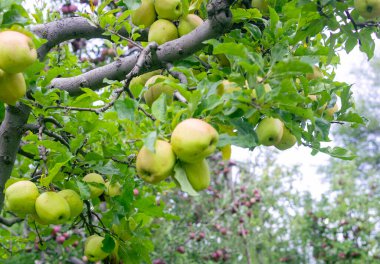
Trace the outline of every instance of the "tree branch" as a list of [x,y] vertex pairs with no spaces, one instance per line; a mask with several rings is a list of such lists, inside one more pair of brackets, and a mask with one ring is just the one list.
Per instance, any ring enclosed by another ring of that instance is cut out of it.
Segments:
[[0,224],[2,224],[9,227],[15,224],[23,221],[23,219],[19,218],[5,219],[7,218],[0,217]]

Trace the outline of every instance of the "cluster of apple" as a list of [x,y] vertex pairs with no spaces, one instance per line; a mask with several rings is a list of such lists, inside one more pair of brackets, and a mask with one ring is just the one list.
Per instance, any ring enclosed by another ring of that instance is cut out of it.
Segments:
[[[131,14],[132,23],[137,26],[143,26],[147,29],[149,26],[148,41],[150,42],[155,41],[160,45],[164,43],[178,38],[189,33],[204,22],[199,16],[192,14],[187,14],[183,8],[183,4],[181,0],[142,0],[142,4]],[[173,22],[178,20],[178,29]]]
[[189,182],[192,186],[194,190],[198,191],[206,189],[210,183],[210,175],[208,163],[205,158],[210,155],[215,151],[219,136],[216,130],[208,123],[199,119],[191,118],[183,121],[178,124],[173,131],[171,137],[171,142],[169,143],[163,140],[156,140],[155,145],[155,152],[153,152],[144,145],[137,155],[136,166],[138,175],[146,182],[154,184],[163,180],[172,175],[178,157],[180,164],[186,173]]
[[25,95],[26,91],[26,85],[24,77],[22,73],[26,68],[36,61],[37,57],[37,52],[34,44],[31,38],[24,34],[17,31],[8,30],[0,32],[0,101],[13,106],[19,99]]
[[70,189],[62,190],[58,192],[49,191],[40,193],[37,187],[33,182],[27,180],[23,180],[11,184],[5,191],[5,202],[4,202],[6,209],[14,213],[20,217],[24,217],[28,215],[37,222],[44,225],[53,224],[61,224],[72,220],[82,212],[83,208],[83,202],[78,193]]

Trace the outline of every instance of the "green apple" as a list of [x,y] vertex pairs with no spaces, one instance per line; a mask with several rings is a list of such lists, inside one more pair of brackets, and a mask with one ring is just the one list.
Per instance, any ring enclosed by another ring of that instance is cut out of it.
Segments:
[[0,32],[0,68],[6,72],[11,73],[19,73],[25,70],[29,66],[36,61],[37,57],[37,52],[34,44],[31,38],[22,33],[15,31],[8,30],[6,31]]
[[379,17],[380,15],[380,0],[355,0],[354,2],[354,6],[358,13],[363,17],[367,19],[374,19]]
[[137,172],[140,177],[146,182],[154,184],[159,182],[165,179],[173,173],[176,158],[171,146],[168,142],[161,140],[156,140],[155,145],[155,152],[153,153],[144,145],[137,155],[136,164]]
[[242,89],[235,83],[231,82],[227,80],[224,80],[217,86],[216,91],[217,95],[221,96],[225,93],[233,93],[235,91],[239,91]]
[[22,215],[31,214],[35,213],[35,204],[37,199],[39,195],[39,191],[36,185],[30,181],[25,180],[19,181],[14,183],[8,187],[5,191],[5,202],[7,210],[14,212],[15,214]]
[[154,1],[155,9],[160,19],[177,20],[183,13],[183,7],[182,0],[156,0]]
[[35,208],[38,216],[43,222],[50,224],[61,224],[67,222],[70,218],[70,207],[66,200],[60,195],[58,193],[49,191],[41,194],[37,199],[35,204]]
[[[267,93],[271,91],[271,86],[268,84],[264,84],[264,89],[265,93]],[[253,99],[257,99],[257,93],[255,89],[252,89],[251,96]]]
[[252,0],[251,3],[253,8],[257,8],[261,13],[267,14],[269,11],[268,5],[268,1],[266,0]]
[[142,0],[140,7],[133,11],[132,15],[131,16],[131,20],[134,25],[141,26],[141,25],[145,27],[146,28],[152,25],[156,18],[157,17],[154,6],[154,0]]
[[83,177],[83,181],[90,183],[89,186],[91,194],[91,198],[99,197],[104,191],[104,189],[90,184],[92,183],[105,184],[105,182],[102,176],[96,173],[90,173]]
[[122,191],[122,186],[117,182],[111,184],[111,182],[107,181],[105,184],[105,194],[111,197],[114,197],[120,195]]
[[24,77],[22,73],[18,73],[14,74],[8,73],[5,72],[0,69],[0,101],[10,105],[15,105],[15,104],[19,99],[25,95],[26,91],[26,85]]
[[183,121],[176,126],[172,133],[171,138],[171,143],[174,152],[180,160],[190,163],[193,163],[205,158],[214,152],[219,138],[218,132],[208,123],[199,119],[191,118]]
[[283,129],[283,134],[281,139],[280,142],[274,145],[277,149],[281,150],[285,150],[290,148],[296,144],[297,140],[295,136],[289,131],[289,129],[284,126]]
[[206,160],[202,159],[201,161],[197,161],[196,163],[184,163],[186,162],[181,163],[182,166],[186,173],[186,175],[188,179],[194,190],[199,191],[206,189],[210,184],[210,173],[208,164]]
[[148,33],[148,41],[151,42],[155,41],[158,45],[159,45],[163,44],[167,42],[178,38],[178,31],[176,27],[171,21],[164,19],[160,19],[156,21],[151,25],[151,26]]
[[155,70],[157,71],[152,71],[133,78],[132,79],[129,85],[129,88],[134,96],[135,97],[139,97],[140,94],[144,86],[148,79],[155,75],[157,75],[161,73],[161,70]]
[[306,78],[309,80],[320,79],[318,78],[323,78],[323,74],[319,67],[318,67],[314,65],[313,68],[313,73],[308,73],[306,74]]
[[178,26],[178,32],[180,37],[189,33],[202,24],[203,22],[202,18],[194,14],[189,14],[186,16],[184,16],[180,18]]
[[324,112],[326,116],[327,115],[330,118],[332,118],[334,114],[340,110],[341,108],[341,102],[340,97],[337,96],[337,99],[334,105],[330,107],[331,106],[327,106],[327,107]]
[[109,253],[103,251],[102,249],[104,237],[95,234],[87,238],[85,242],[84,250],[84,254],[88,259],[88,260],[92,262],[96,262],[105,259],[108,255],[109,257]]
[[175,89],[171,86],[167,84],[163,83],[170,78],[167,77],[162,75],[155,75],[148,80],[145,85],[148,89],[144,94],[144,98],[147,105],[151,107],[154,101],[158,99],[161,94],[166,93],[169,105],[172,101],[173,95]]
[[283,128],[284,126],[282,121],[278,119],[269,117],[265,117],[257,126],[256,131],[259,143],[265,146],[270,146],[275,145],[279,143],[282,137],[283,133]]
[[68,204],[70,208],[70,218],[73,219],[80,215],[83,210],[83,202],[79,194],[73,190],[69,189],[66,189],[59,192],[57,193],[60,195],[65,199]]

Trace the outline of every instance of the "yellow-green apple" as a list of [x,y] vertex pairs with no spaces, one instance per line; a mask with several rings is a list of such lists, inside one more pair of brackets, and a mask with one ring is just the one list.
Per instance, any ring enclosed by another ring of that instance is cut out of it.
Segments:
[[173,95],[175,89],[171,86],[169,84],[163,83],[170,78],[167,77],[162,75],[156,75],[148,79],[145,85],[148,89],[144,94],[144,98],[147,105],[151,107],[154,101],[158,99],[161,94],[166,93],[169,105],[172,101]]
[[129,85],[129,88],[134,96],[134,97],[138,97],[148,79],[155,75],[156,75],[160,74],[161,70],[155,70],[157,71],[152,71],[133,78],[132,79]]
[[297,140],[295,136],[289,131],[289,129],[284,126],[283,129],[283,134],[281,139],[280,142],[274,145],[277,149],[281,150],[285,150],[290,148],[296,144]]
[[[267,93],[271,91],[271,86],[268,84],[264,84],[264,92]],[[255,89],[252,89],[251,96],[253,99],[257,99],[257,93]]]
[[270,117],[265,117],[257,126],[256,131],[255,129],[258,139],[259,143],[265,146],[271,146],[279,143],[282,137],[283,133],[283,129],[284,125],[282,121],[278,119]]
[[146,182],[154,184],[159,182],[165,179],[173,173],[176,158],[171,146],[168,142],[161,140],[156,140],[155,145],[155,152],[152,152],[144,145],[137,155],[136,163],[136,167],[138,175]]
[[219,138],[218,132],[211,125],[204,121],[200,119],[191,118],[183,121],[178,124],[173,131],[171,137],[171,143],[174,152],[180,160],[190,163],[196,162],[208,156],[214,152]]
[[150,26],[155,21],[157,16],[156,13],[154,6],[154,0],[142,0],[142,2],[140,6],[135,10],[133,12],[131,16],[131,20],[134,25],[141,26],[141,25],[145,27],[146,28]]
[[182,0],[156,0],[154,1],[155,9],[160,19],[177,20],[183,13],[183,5]]
[[178,31],[176,27],[171,21],[164,19],[160,19],[156,21],[151,25],[151,26],[148,33],[148,41],[151,42],[155,41],[158,45],[159,45],[163,44],[167,42],[178,38]]
[[76,191],[70,189],[66,189],[59,192],[57,193],[60,195],[65,199],[68,204],[70,208],[70,218],[73,219],[77,217],[83,210],[83,202],[80,196]]
[[103,243],[104,237],[94,234],[96,235],[92,235],[86,239],[84,249],[84,254],[88,259],[88,260],[92,262],[96,262],[104,259],[111,254],[102,250]]
[[325,113],[329,118],[333,117],[333,115],[341,109],[341,102],[340,97],[337,96],[337,99],[334,105],[330,107],[328,105],[327,108],[325,109]]
[[318,67],[314,65],[313,68],[313,73],[308,73],[306,74],[306,78],[309,80],[320,79],[318,78],[323,78],[323,74],[319,67]]
[[208,164],[205,158],[201,160],[194,163],[190,163],[182,162],[181,164],[186,173],[186,175],[188,179],[194,190],[199,191],[206,189],[210,184],[210,173]]
[[37,198],[39,195],[39,191],[36,185],[30,181],[25,180],[19,181],[14,183],[8,187],[5,191],[5,197],[6,209],[13,212],[18,215],[23,216],[27,214],[31,214],[35,213],[35,205]]
[[50,224],[61,224],[67,222],[70,218],[70,207],[66,200],[60,195],[58,193],[49,191],[50,192],[45,192],[38,196],[35,204],[35,208],[38,216],[43,222]]
[[104,191],[104,189],[93,185],[90,183],[95,183],[104,185],[105,183],[105,182],[102,176],[96,173],[90,173],[83,177],[83,181],[89,183],[90,192],[91,194],[91,198],[99,197]]
[[227,80],[224,80],[217,86],[216,91],[217,95],[221,96],[225,93],[231,93],[235,91],[239,91],[242,89],[235,83],[231,82]]
[[10,105],[15,105],[15,104],[19,99],[25,95],[26,91],[26,85],[24,77],[22,73],[18,73],[14,74],[8,73],[0,69],[0,101]]
[[268,1],[266,0],[252,0],[251,3],[252,7],[255,8],[259,9],[261,13],[268,13],[269,10],[268,5]]
[[107,181],[105,184],[105,194],[111,197],[114,197],[120,195],[122,191],[122,187],[120,183],[119,182],[115,182],[111,184],[111,182]]
[[[325,104],[324,104],[321,106],[318,105],[318,107],[316,111],[317,114],[321,115],[326,108],[327,104],[326,102]],[[309,98],[313,101],[315,102],[318,101],[318,96],[314,94],[309,94],[308,97]]]
[[355,0],[354,2],[354,6],[358,13],[363,17],[367,19],[374,19],[379,17],[380,15],[380,0]]
[[185,16],[182,16],[179,21],[178,28],[178,32],[180,37],[189,33],[202,24],[203,22],[202,18],[194,14],[189,14]]
[[34,44],[31,38],[24,34],[16,31],[8,30],[6,31],[0,32],[0,68],[6,72],[11,73],[19,73],[25,70],[29,66],[36,61],[37,57],[37,52]]

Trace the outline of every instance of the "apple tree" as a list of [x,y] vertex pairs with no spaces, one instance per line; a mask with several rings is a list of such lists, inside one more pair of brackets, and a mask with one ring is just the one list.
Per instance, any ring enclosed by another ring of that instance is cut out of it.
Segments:
[[[377,1],[289,1],[285,0],[251,1],[212,0],[208,1],[146,0],[58,2],[8,0],[0,3],[0,175],[0,206],[2,210],[1,224],[9,227],[1,231],[1,257],[10,259],[25,251],[39,253],[51,262],[69,257],[63,251],[58,254],[52,245],[55,224],[70,234],[58,240],[65,246],[79,244],[84,251],[75,256],[85,255],[85,260],[132,263],[149,263],[154,246],[150,238],[155,228],[154,219],[162,218],[168,221],[181,218],[167,211],[159,197],[164,193],[174,194],[177,188],[193,196],[207,187],[212,178],[206,158],[217,150],[222,152],[224,159],[228,159],[232,145],[250,149],[273,146],[284,150],[298,143],[309,147],[313,153],[323,152],[342,159],[353,159],[353,155],[342,147],[326,147],[332,125],[362,125],[363,119],[356,112],[349,84],[334,81],[334,70],[339,64],[339,51],[349,52],[357,45],[371,59],[378,25],[375,19],[379,13]],[[66,190],[72,190],[76,194],[68,195]]]

